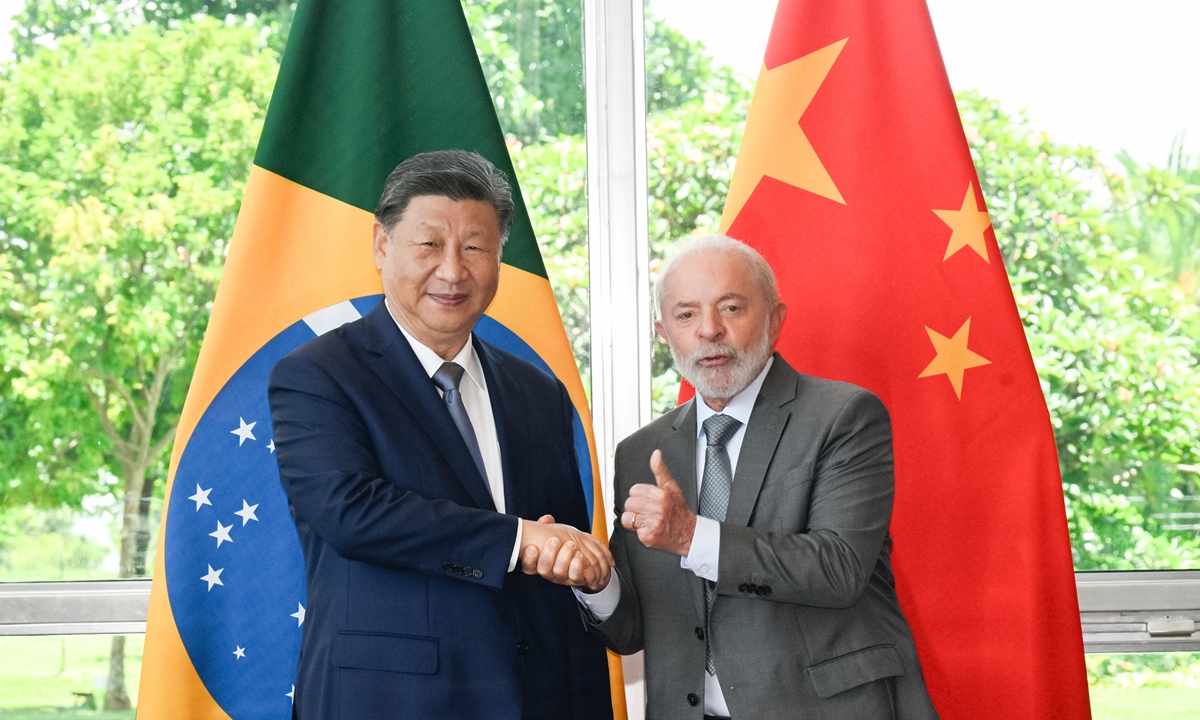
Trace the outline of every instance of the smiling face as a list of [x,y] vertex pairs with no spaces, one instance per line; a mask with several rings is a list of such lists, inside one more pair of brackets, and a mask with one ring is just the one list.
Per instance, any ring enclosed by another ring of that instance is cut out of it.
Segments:
[[373,247],[376,265],[381,271],[385,295],[393,315],[412,336],[447,360],[452,359],[466,343],[477,320],[491,303],[498,286],[502,242],[497,215],[491,203],[471,200],[456,201],[443,196],[423,195],[412,199],[389,233],[377,222],[375,226]]
[[757,377],[771,355],[786,313],[786,307],[781,301],[769,306],[763,289],[756,285],[748,260],[735,252],[714,249],[685,254],[673,264],[665,281],[661,319],[655,323],[656,332],[667,341],[678,369],[712,408],[720,410]]

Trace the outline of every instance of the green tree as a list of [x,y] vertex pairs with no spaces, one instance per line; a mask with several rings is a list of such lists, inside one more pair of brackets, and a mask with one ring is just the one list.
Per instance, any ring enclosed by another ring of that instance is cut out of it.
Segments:
[[1195,440],[1200,434],[1200,316],[1195,305],[1172,280],[1172,273],[1138,252],[1125,235],[1130,207],[1122,201],[1137,191],[1138,176],[1126,178],[1105,168],[1092,149],[1063,146],[1034,130],[1023,117],[1006,114],[995,101],[966,92],[958,98],[969,142],[1054,423],[1076,564],[1079,569],[1120,569],[1193,566],[1200,558],[1200,544],[1193,533],[1173,528],[1169,515],[1200,492],[1193,469],[1198,459]]
[[[0,491],[3,503],[78,504],[82,495],[104,488],[101,472],[120,478],[114,490],[123,503],[119,575],[135,575],[138,532],[146,532],[142,500],[149,484],[162,476],[212,301],[277,67],[276,56],[253,30],[204,19],[170,31],[143,24],[122,37],[60,38],[57,49],[41,49],[5,69],[0,79],[0,282],[6,298],[2,339],[5,479]],[[128,707],[123,668],[123,637],[114,638],[107,706]]]
[[287,0],[26,0],[24,8],[14,17],[13,50],[17,57],[26,57],[40,47],[53,46],[59,38],[73,36],[89,42],[94,38],[126,34],[134,27],[152,23],[166,30],[199,15],[205,15],[219,19],[236,18],[269,30],[272,48],[282,50],[295,8],[294,2]]

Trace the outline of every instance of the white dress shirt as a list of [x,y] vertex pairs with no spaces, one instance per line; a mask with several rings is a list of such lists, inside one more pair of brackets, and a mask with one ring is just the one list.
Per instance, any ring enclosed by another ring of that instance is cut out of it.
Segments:
[[[470,337],[452,361],[465,369],[459,390],[462,402],[473,427],[486,473],[486,481],[498,512],[504,513],[506,509],[502,461],[496,426],[484,373]],[[398,321],[387,304],[389,313],[412,348],[427,375],[432,378],[446,361],[434,351],[413,337]],[[519,521],[517,534],[508,569],[510,572],[515,568],[522,537],[522,525]],[[443,395],[441,389],[435,387],[439,395]]]
[[[718,578],[720,535],[720,522],[698,515],[688,555],[680,560],[681,567],[690,570],[699,577],[715,582]],[[772,356],[754,381],[730,401],[720,413],[737,419],[742,423],[726,443],[726,451],[730,459],[731,469],[735,474],[746,429],[757,397],[774,360]],[[614,569],[609,585],[598,593],[587,594],[575,589],[576,596],[598,620],[604,621],[614,613],[620,598],[620,582]],[[696,407],[696,474],[697,498],[702,488],[706,457],[707,439],[703,424],[706,419],[719,413],[697,396]],[[717,677],[704,673],[705,687],[705,714],[727,718],[730,714]]]

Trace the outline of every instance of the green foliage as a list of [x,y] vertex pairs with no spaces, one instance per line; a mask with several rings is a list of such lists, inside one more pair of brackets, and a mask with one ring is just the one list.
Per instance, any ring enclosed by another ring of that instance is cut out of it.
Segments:
[[582,135],[586,116],[582,58],[582,2],[553,2],[549,0],[463,0],[464,9],[502,126],[506,134],[526,143],[552,139],[567,135]]
[[295,8],[295,3],[284,0],[26,0],[24,8],[14,18],[15,26],[11,33],[14,53],[19,57],[28,57],[40,47],[54,46],[59,38],[71,36],[89,42],[96,38],[126,34],[139,25],[152,24],[164,29],[174,28],[198,15],[205,15],[223,20],[252,24],[266,31],[275,50],[282,50]]
[[1200,689],[1200,653],[1147,653],[1119,655],[1094,654],[1087,656],[1089,683],[1092,687],[1132,688],[1151,687],[1187,687]]
[[143,25],[120,39],[98,39],[89,45],[70,37],[8,69],[0,84],[0,270],[6,298],[3,353],[5,401],[16,413],[5,416],[4,432],[19,441],[24,452],[8,447],[7,482],[0,492],[2,502],[77,503],[82,493],[94,491],[99,466],[141,488],[140,477],[165,459],[210,307],[274,75],[275,57],[252,31],[205,20],[171,32]]
[[1191,159],[1183,151],[1182,135],[1174,144],[1166,167],[1140,166],[1125,152],[1118,156],[1125,173],[1125,178],[1117,176],[1111,187],[1119,213],[1112,230],[1125,245],[1135,249],[1169,271],[1184,292],[1195,300],[1200,300],[1197,284],[1197,273],[1200,269],[1200,156]]
[[1138,238],[1130,236],[1131,214],[1155,204],[1136,174],[1128,178],[1106,170],[1091,149],[1066,147],[1033,130],[1023,117],[1005,114],[996,102],[967,92],[958,99],[967,135],[1054,423],[1076,564],[1081,569],[1188,567],[1200,562],[1200,544],[1193,529],[1181,529],[1171,516],[1189,510],[1200,490],[1200,476],[1189,470],[1199,459],[1194,439],[1200,435],[1200,311],[1160,265],[1138,252]]
[[[76,713],[69,709],[81,704],[82,699],[72,693],[93,693],[95,707],[103,707],[103,688],[96,688],[96,678],[105,676],[108,669],[111,636],[87,635],[63,637],[0,637],[0,708],[3,718],[76,717]],[[130,671],[130,695],[136,697],[143,652],[143,635],[127,637],[126,656]],[[80,710],[78,716],[96,720],[133,719],[132,713],[100,713],[93,710]]]

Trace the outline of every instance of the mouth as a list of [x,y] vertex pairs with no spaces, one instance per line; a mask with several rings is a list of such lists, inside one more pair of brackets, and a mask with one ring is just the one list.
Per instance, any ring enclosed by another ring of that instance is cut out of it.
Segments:
[[464,293],[445,293],[439,294],[431,293],[426,296],[442,307],[456,307],[468,301],[469,295]]
[[698,365],[705,368],[712,368],[721,367],[727,364],[732,360],[731,356],[724,354],[715,354],[702,357],[698,361]]

